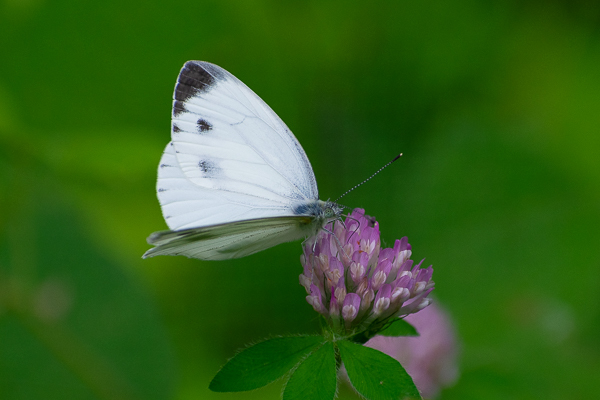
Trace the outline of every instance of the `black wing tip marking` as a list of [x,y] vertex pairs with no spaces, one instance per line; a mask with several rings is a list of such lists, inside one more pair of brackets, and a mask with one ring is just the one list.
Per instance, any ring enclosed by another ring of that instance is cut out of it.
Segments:
[[215,78],[204,66],[192,61],[186,63],[181,70],[176,85],[174,96],[175,100],[186,101],[190,98],[198,94],[209,90],[211,86],[215,83]]
[[178,77],[173,96],[175,100],[173,110],[173,116],[178,116],[181,112],[185,111],[185,107],[184,103],[193,97],[209,91],[217,81],[226,79],[226,71],[215,65],[206,62],[196,61],[188,61],[183,66]]
[[223,79],[225,77],[224,70],[217,66],[209,63],[198,61],[188,61],[183,66],[178,77],[174,95],[174,100],[185,101],[198,94],[209,91],[216,81]]

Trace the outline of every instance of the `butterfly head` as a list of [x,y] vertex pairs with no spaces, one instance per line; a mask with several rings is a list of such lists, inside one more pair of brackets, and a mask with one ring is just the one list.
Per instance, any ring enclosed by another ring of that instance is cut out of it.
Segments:
[[338,219],[340,218],[344,207],[334,202],[330,201],[324,202],[320,201],[322,208],[322,217],[327,220]]

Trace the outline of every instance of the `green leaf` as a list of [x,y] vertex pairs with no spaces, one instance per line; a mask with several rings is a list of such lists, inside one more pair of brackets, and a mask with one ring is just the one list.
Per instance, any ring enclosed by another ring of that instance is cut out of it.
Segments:
[[337,342],[340,353],[351,383],[360,394],[369,400],[412,399],[421,399],[419,392],[410,377],[398,361],[380,351],[345,340]]
[[409,323],[403,319],[397,319],[387,328],[382,331],[378,333],[378,335],[385,336],[419,336],[419,334],[414,326]]
[[245,349],[228,361],[212,380],[209,386],[210,390],[218,392],[232,392],[252,390],[267,385],[285,374],[295,366],[305,357],[317,348],[325,340],[320,336],[296,336],[292,337],[284,337],[267,340]]
[[332,400],[335,396],[337,385],[337,376],[335,354],[333,343],[327,342],[316,351],[310,355],[299,365],[290,378],[286,385],[283,395],[283,400]]

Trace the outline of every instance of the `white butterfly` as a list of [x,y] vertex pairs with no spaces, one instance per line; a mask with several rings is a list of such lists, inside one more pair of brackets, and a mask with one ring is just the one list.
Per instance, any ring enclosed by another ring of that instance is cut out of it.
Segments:
[[330,221],[339,219],[343,208],[333,202],[319,200],[316,180],[307,156],[297,140],[281,119],[248,87],[227,71],[215,65],[200,61],[188,61],[181,70],[175,88],[172,114],[171,141],[165,149],[158,168],[157,192],[165,221],[171,230],[152,233],[147,243],[157,246],[144,253],[143,258],[159,255],[180,255],[207,260],[218,260],[242,257],[282,243],[314,235]]

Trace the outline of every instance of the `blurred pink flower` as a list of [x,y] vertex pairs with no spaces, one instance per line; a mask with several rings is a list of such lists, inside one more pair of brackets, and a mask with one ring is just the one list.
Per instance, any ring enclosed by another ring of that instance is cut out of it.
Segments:
[[415,337],[391,337],[377,336],[369,340],[365,345],[384,352],[399,361],[413,379],[417,387],[425,398],[434,398],[438,396],[441,389],[450,386],[455,383],[459,376],[458,363],[458,355],[459,349],[455,331],[448,314],[438,307],[435,302],[417,313],[409,315],[404,319],[415,327],[421,336]]

